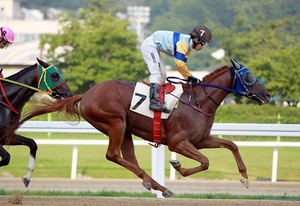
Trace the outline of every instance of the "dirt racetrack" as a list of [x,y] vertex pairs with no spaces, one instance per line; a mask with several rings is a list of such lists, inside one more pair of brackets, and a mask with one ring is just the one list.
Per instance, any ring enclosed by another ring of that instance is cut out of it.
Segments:
[[25,188],[21,180],[13,178],[0,178],[0,189],[11,190],[20,190],[21,192],[12,196],[0,196],[0,206],[8,205],[35,206],[86,206],[90,205],[107,206],[183,206],[207,206],[217,206],[221,205],[228,206],[236,205],[251,206],[257,205],[268,206],[282,206],[287,205],[289,206],[300,205],[300,201],[279,201],[234,199],[230,200],[196,199],[191,199],[175,198],[177,194],[187,193],[204,194],[227,194],[250,195],[259,195],[300,196],[300,182],[279,182],[275,183],[267,182],[250,182],[249,190],[245,188],[237,181],[214,181],[186,180],[166,181],[165,184],[167,188],[174,192],[174,196],[169,198],[142,198],[120,197],[78,197],[40,196],[22,196],[22,191],[30,190],[32,191],[41,190],[50,191],[48,190],[65,191],[114,191],[139,192],[147,191],[142,185],[140,180],[125,180],[121,179],[116,180],[106,179],[80,179],[76,180],[64,179],[32,179],[28,188]]

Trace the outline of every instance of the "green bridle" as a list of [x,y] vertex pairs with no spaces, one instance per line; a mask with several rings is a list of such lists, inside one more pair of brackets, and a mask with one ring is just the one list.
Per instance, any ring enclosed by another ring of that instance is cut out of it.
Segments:
[[38,77],[39,75],[38,84],[38,88],[44,92],[48,93],[50,96],[53,92],[52,90],[59,85],[64,82],[64,80],[61,75],[57,68],[52,65],[46,68],[43,68],[40,64],[38,67]]
[[[57,68],[52,65],[48,66],[50,67],[45,68],[40,65],[37,66],[38,82],[38,86],[37,88],[26,84],[11,80],[10,79],[0,78],[0,81],[5,81],[14,84],[22,86],[26,88],[27,88],[50,95],[53,93],[53,89],[62,83],[65,82]],[[54,78],[53,75],[54,74],[59,78]]]

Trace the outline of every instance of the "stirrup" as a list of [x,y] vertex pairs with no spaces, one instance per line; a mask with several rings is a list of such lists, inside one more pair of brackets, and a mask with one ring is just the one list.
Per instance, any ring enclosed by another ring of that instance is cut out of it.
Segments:
[[169,113],[167,114],[171,113],[171,110],[166,107],[165,105],[162,111],[164,113]]
[[163,107],[161,108],[148,108],[152,111],[155,112],[156,111],[160,111],[164,113],[171,113],[171,109],[170,111],[167,107]]
[[171,109],[170,111],[167,107],[164,107],[162,110],[163,113],[171,113]]
[[148,143],[149,145],[154,147],[157,148],[161,146],[161,143],[160,142],[157,142],[153,143]]
[[156,103],[151,104],[150,102],[149,108],[150,110],[155,111],[160,111],[164,113],[169,113],[172,111],[170,110],[164,105],[163,105]]

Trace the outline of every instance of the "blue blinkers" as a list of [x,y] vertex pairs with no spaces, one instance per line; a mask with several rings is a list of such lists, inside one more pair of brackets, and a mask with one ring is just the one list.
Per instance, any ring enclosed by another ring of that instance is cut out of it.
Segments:
[[[255,75],[247,68],[244,65],[240,64],[240,67],[241,69],[235,71],[236,76],[235,77],[235,82],[234,86],[237,91],[245,92],[254,85],[257,81],[257,79]],[[240,94],[234,93],[237,96],[241,96]]]

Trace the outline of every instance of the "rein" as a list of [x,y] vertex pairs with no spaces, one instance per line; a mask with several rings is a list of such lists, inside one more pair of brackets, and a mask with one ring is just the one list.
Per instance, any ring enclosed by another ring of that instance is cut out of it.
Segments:
[[[206,87],[211,87],[224,90],[235,94],[236,95],[246,96],[247,94],[248,93],[240,90],[234,89],[233,89],[217,85],[213,84],[203,83],[204,82],[199,80],[197,83],[193,83],[196,84],[194,85],[201,86],[206,96],[207,97],[217,105],[220,106],[220,104],[218,103],[211,97],[210,96],[206,90]],[[172,94],[171,95],[175,97],[180,101],[185,104],[189,106],[197,111],[202,113],[207,116],[210,117],[215,115],[215,113],[209,113],[201,109],[200,106],[197,101],[197,96],[196,98],[196,102],[197,106],[191,104],[191,95],[190,93],[189,101],[186,101]],[[172,76],[174,77],[167,77],[167,81],[174,84],[180,84],[179,82],[171,80],[172,79],[188,82],[188,80],[176,77]],[[234,87],[237,78],[236,77],[237,75],[239,79],[241,77],[236,73],[234,73],[233,81],[233,85]],[[191,87],[190,90],[194,91],[191,83]]]
[[46,92],[38,88],[33,87],[29,85],[25,84],[15,81],[3,78],[0,78],[0,82],[3,81],[10,82],[8,83],[14,84],[27,88],[34,90],[38,92],[40,92],[47,93],[47,94],[51,92]]
[[[207,112],[199,107],[201,106],[199,105],[197,100],[196,101],[197,106],[192,104],[191,101],[191,95],[190,93],[189,100],[190,101],[186,101],[181,98],[176,96],[171,93],[169,94],[176,98],[184,104],[185,104],[208,117],[211,117],[215,115],[215,113],[211,113]],[[177,82],[169,80],[171,79],[175,79],[187,82],[189,81],[187,80],[176,77],[167,77],[167,81],[174,84],[180,84]],[[207,97],[211,100],[216,104],[219,105],[215,100],[210,97],[205,88],[205,87],[202,86],[202,84],[200,84],[202,87]],[[192,86],[191,84],[190,90],[194,91]],[[198,82],[197,85],[199,84]],[[197,99],[197,97],[195,98]]]
[[190,100],[189,102],[184,100],[180,98],[175,95],[174,95],[171,93],[169,94],[176,98],[184,104],[188,105],[189,106],[199,112],[204,114],[205,116],[210,117],[214,116],[216,114],[214,113],[210,113],[205,111],[199,107],[199,104],[198,106],[191,104]]
[[[247,93],[239,90],[229,88],[213,84],[210,84],[204,83],[201,81],[200,81],[197,83],[194,84],[197,85],[204,87],[202,88],[207,87],[211,87],[224,90],[229,92],[244,96],[248,94]],[[167,81],[174,84],[179,84],[178,82],[172,81],[169,79],[174,79],[182,81],[188,82],[188,80],[180,78],[174,76],[172,77],[167,77]],[[209,95],[205,90],[204,90],[207,96],[211,99]],[[213,100],[212,100],[212,101],[216,102]]]
[[21,113],[18,111],[13,107],[8,99],[3,86],[1,80],[4,78],[0,78],[0,87],[3,95],[7,103],[6,103],[2,101],[0,101],[0,103],[12,110],[14,113],[19,114]]

